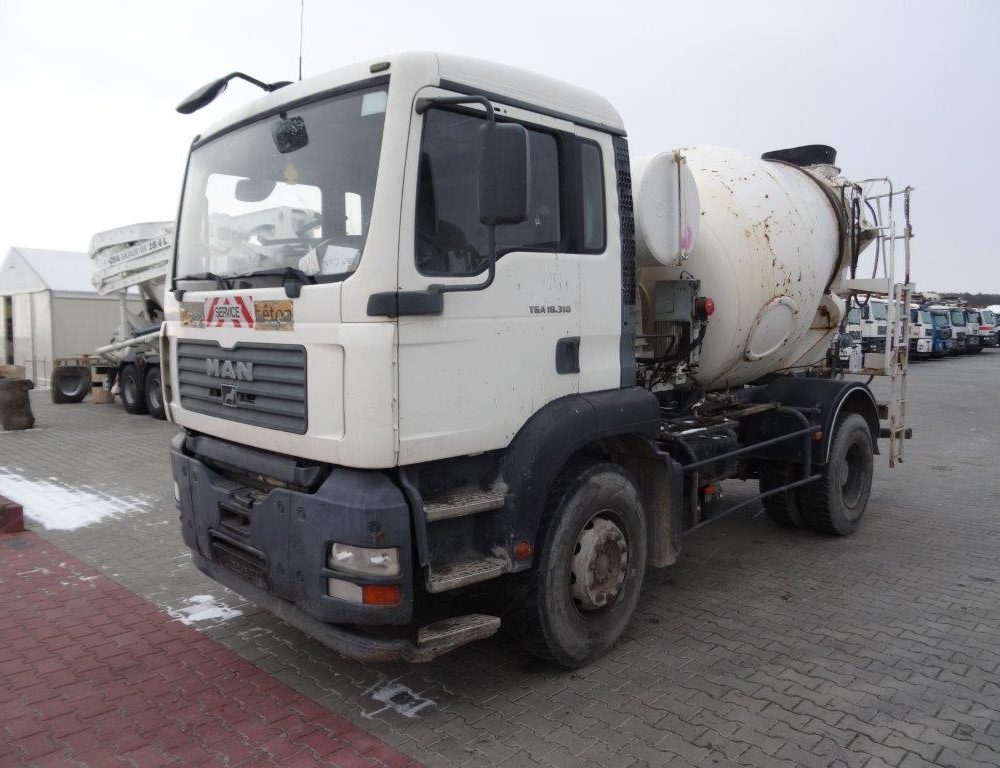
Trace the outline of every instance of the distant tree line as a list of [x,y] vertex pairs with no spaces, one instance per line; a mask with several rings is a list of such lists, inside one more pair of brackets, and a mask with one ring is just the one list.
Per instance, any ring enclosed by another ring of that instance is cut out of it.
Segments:
[[970,293],[966,292],[956,293],[945,293],[941,293],[942,300],[959,299],[964,300],[969,306],[980,306],[978,307],[1000,304],[1000,293]]

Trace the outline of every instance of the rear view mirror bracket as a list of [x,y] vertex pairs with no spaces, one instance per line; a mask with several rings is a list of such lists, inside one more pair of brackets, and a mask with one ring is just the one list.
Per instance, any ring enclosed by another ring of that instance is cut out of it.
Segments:
[[487,97],[480,95],[450,97],[418,98],[414,110],[421,115],[433,107],[468,104],[482,104],[486,112],[486,122],[480,129],[478,190],[479,194],[480,220],[488,229],[487,256],[488,274],[483,282],[472,284],[432,284],[426,289],[436,293],[484,290],[492,284],[495,278],[497,253],[496,242],[496,225],[520,223],[526,218],[527,180],[527,131],[520,124],[500,124],[496,121],[495,108]]

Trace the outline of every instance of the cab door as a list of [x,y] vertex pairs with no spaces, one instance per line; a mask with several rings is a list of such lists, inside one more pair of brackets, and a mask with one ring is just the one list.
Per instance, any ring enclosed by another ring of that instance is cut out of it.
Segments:
[[[529,169],[527,218],[519,224],[497,226],[496,276],[485,289],[443,293],[443,309],[439,315],[401,315],[398,320],[399,464],[407,464],[504,448],[530,416],[550,401],[580,391],[580,261],[584,243],[572,232],[578,207],[566,198],[567,164],[578,160],[572,123],[495,103],[497,119],[517,121],[527,129]],[[486,114],[480,106],[436,106],[412,117],[402,205],[399,269],[399,291],[424,291],[431,285],[455,286],[481,284],[487,276],[487,228],[478,221],[478,135]],[[426,89],[420,96],[455,96],[439,89]]]

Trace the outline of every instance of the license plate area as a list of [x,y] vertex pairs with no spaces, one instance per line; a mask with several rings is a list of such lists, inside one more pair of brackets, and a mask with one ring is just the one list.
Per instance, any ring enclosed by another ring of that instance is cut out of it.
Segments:
[[254,551],[250,551],[214,536],[211,542],[211,554],[213,561],[240,576],[258,588],[267,591],[270,587],[267,575],[266,560],[262,554]]

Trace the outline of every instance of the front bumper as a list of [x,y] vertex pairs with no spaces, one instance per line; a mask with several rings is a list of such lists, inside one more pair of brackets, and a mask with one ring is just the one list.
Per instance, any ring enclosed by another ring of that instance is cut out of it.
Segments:
[[[171,447],[171,464],[178,492],[183,539],[193,552],[195,564],[206,574],[300,627],[302,621],[311,624],[402,625],[411,621],[414,594],[410,510],[404,496],[388,476],[380,472],[334,468],[312,493],[280,488],[257,493],[222,474],[189,450],[181,434]],[[327,557],[332,542],[372,548],[399,548],[399,576],[372,576],[346,575],[328,568]],[[398,606],[365,605],[329,596],[327,590],[330,577],[360,584],[398,584],[402,591]],[[301,614],[297,621],[290,618],[293,613]],[[248,492],[254,499],[247,505]]]
[[909,348],[910,354],[923,355],[928,355],[932,353],[933,349],[933,340],[930,338],[914,338],[910,340]]
[[864,337],[861,343],[863,352],[868,353],[884,353],[886,348],[886,341],[885,337]]

